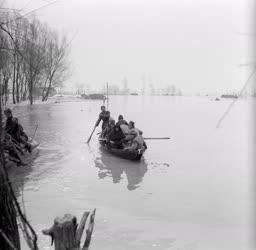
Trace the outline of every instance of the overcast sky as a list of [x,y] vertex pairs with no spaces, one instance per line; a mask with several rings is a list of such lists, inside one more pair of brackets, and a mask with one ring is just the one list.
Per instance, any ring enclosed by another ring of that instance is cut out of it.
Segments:
[[[69,86],[75,86],[75,84],[87,84],[101,89],[105,82],[122,86],[123,78],[127,77],[128,85],[131,89],[141,89],[143,74],[147,83],[152,83],[157,86],[161,87],[172,83],[185,92],[207,92],[240,89],[249,73],[252,67],[239,67],[239,64],[253,62],[253,57],[250,45],[255,37],[251,28],[252,16],[252,1],[246,0],[181,0],[177,1],[169,0],[117,0],[60,0],[55,3],[37,12],[39,18],[61,32],[65,32],[69,39],[73,38],[71,51],[72,75],[68,82]],[[17,8],[24,7],[25,11],[29,11],[35,8],[46,4],[51,1],[35,0],[13,0],[8,3]]]

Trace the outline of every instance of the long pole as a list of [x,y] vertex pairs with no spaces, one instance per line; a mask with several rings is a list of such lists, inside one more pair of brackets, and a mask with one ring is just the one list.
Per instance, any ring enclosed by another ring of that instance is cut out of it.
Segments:
[[90,141],[94,132],[96,128],[96,126],[94,126],[93,130],[90,136],[87,141],[87,143],[88,145]]
[[106,95],[106,90],[104,86],[103,93],[103,103],[104,107],[105,105],[106,97],[105,99]]
[[109,103],[108,90],[108,82],[106,83],[107,93],[107,111],[108,109]]

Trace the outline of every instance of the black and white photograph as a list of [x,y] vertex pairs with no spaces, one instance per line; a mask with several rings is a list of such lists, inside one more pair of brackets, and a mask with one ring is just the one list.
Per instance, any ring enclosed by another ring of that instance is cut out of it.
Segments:
[[256,2],[252,0],[0,0],[0,250],[256,250],[255,184],[256,113]]

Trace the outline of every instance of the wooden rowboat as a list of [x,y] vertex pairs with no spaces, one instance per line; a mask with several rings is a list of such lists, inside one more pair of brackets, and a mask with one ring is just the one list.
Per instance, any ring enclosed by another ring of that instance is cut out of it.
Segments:
[[[29,138],[29,142],[32,146],[32,150],[30,154],[23,146],[23,154],[21,154],[21,158],[24,164],[27,165],[31,163],[37,156],[38,154],[38,150],[37,148],[39,145],[40,144],[33,139]],[[5,153],[6,165],[9,169],[9,167],[18,166],[20,165],[20,161],[17,158],[10,155],[6,152]]]
[[101,146],[101,149],[114,155],[121,158],[130,160],[135,161],[139,161],[143,155],[143,154],[145,151],[144,149],[134,150],[133,151],[129,150],[122,149],[116,148],[112,146],[107,144],[105,139],[99,138],[99,142]]

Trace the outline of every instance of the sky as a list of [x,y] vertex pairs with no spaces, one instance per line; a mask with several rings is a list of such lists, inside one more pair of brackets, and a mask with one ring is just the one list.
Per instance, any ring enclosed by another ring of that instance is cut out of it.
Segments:
[[[129,89],[140,91],[143,77],[147,88],[151,83],[156,87],[164,87],[168,85],[174,85],[184,92],[199,93],[235,90],[240,90],[251,71],[252,66],[239,66],[243,64],[253,62],[252,44],[255,38],[252,28],[253,1],[247,0],[153,0],[60,0],[37,12],[38,18],[63,34],[67,35],[68,39],[73,41],[70,56],[72,75],[66,83],[67,88],[75,88],[79,85],[90,85],[92,89],[101,89],[108,82],[122,87],[124,77],[126,77]],[[24,13],[33,9],[47,4],[51,0],[9,0],[8,4],[13,7],[24,8]]]

